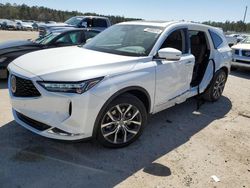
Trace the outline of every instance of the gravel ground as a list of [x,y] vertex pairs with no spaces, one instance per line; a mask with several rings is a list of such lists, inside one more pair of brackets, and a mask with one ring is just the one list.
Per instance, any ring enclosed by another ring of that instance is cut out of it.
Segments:
[[[27,131],[14,122],[12,116],[6,81],[0,81],[0,187],[2,188],[57,187],[152,187],[213,187],[246,188],[250,186],[250,71],[235,71],[229,76],[223,97],[217,103],[206,103],[196,112],[196,102],[193,98],[186,102],[152,116],[142,136],[138,141],[126,148],[113,150],[104,148],[92,142],[76,143],[61,142],[44,138]],[[0,31],[0,41],[18,38],[35,38],[38,34],[34,32],[13,32]],[[217,176],[221,182],[216,182],[210,177],[213,175]]]

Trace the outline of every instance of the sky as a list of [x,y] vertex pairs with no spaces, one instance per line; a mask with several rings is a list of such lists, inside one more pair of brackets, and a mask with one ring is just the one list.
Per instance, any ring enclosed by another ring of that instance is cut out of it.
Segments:
[[249,8],[246,19],[246,22],[250,22],[250,0],[144,0],[146,1],[138,0],[68,0],[4,0],[0,0],[0,3],[4,3],[9,2],[9,3],[26,4],[30,6],[43,6],[55,9],[64,10],[70,10],[68,11],[76,10],[82,12],[93,12],[98,14],[111,15],[118,15],[127,17],[140,18],[148,20],[180,20],[195,21],[199,22],[211,20],[212,21],[221,21],[223,22],[227,20],[232,21],[236,21],[243,20],[244,13],[246,5]]

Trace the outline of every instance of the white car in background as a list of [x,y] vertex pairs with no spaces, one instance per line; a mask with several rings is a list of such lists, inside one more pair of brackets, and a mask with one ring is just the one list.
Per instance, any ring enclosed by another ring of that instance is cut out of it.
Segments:
[[140,136],[150,114],[154,114],[165,109],[180,103],[191,97],[198,95],[209,101],[217,101],[222,95],[229,71],[232,54],[222,31],[216,28],[200,24],[185,22],[154,22],[141,21],[121,23],[113,26],[98,35],[84,46],[66,47],[35,52],[20,57],[12,62],[9,66],[9,91],[15,120],[24,127],[40,135],[51,138],[65,140],[75,140],[92,137],[96,139],[106,147],[121,147],[126,146],[134,141]]
[[232,34],[228,35],[228,36],[236,38],[237,42],[237,43],[243,40],[245,35],[241,34]]
[[248,36],[242,41],[236,45],[232,46],[233,52],[233,56],[232,67],[235,68],[250,68],[250,36]]
[[237,38],[229,35],[227,35],[225,36],[228,43],[229,47],[233,47],[232,46],[237,44],[238,40],[237,42]]
[[31,25],[34,24],[30,22],[16,21],[17,28],[18,30],[22,30],[29,31],[27,30],[32,31],[33,30],[33,26]]

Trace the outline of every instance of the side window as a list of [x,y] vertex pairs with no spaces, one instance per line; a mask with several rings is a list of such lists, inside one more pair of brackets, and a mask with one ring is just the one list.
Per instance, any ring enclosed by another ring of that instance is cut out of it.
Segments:
[[188,53],[189,49],[188,50],[187,33],[187,29],[179,29],[174,31],[169,35],[160,48],[160,49],[169,47],[172,48],[180,50],[183,54],[184,54]]
[[76,45],[81,44],[85,42],[84,37],[85,39],[83,32],[79,31],[75,32],[68,33],[59,38],[55,43],[58,44],[72,45]]
[[82,24],[81,22],[82,27],[86,28],[87,27],[93,27],[92,21],[93,20],[89,18],[85,18],[82,22]]
[[93,26],[91,27],[107,27],[107,23],[105,19],[98,19],[94,18],[93,21]]
[[209,32],[211,36],[214,46],[215,49],[219,49],[218,48],[223,42],[222,38],[217,34],[214,32],[210,30],[209,31]]

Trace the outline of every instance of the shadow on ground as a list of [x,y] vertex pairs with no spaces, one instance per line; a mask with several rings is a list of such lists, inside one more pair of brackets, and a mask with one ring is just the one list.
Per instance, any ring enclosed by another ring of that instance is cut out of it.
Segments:
[[250,79],[250,69],[236,69],[238,70],[231,71],[231,73],[230,74],[234,76],[240,77],[246,79]]
[[223,118],[231,109],[231,103],[228,98],[222,97],[217,103],[207,103],[202,106],[199,111],[199,115],[192,113],[196,108],[196,101],[191,99],[184,103],[157,114],[151,117],[149,123],[146,127],[143,134],[138,141],[126,148],[120,149],[106,149],[92,142],[78,143],[66,143],[44,138],[31,133],[18,125],[13,121],[0,128],[0,187],[26,187],[24,188],[34,187],[38,188],[43,187],[112,187],[123,181],[142,168],[144,172],[157,176],[167,176],[171,175],[171,169],[158,163],[154,163],[154,161],[188,141],[191,137],[217,119]]

